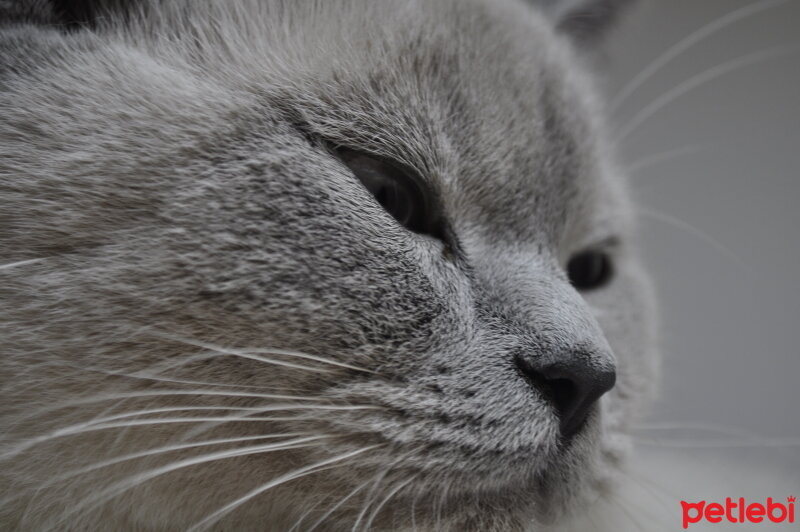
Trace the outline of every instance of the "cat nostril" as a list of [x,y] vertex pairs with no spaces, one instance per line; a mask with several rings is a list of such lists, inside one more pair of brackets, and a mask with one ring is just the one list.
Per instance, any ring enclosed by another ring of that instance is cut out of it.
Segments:
[[518,369],[525,379],[539,392],[546,396],[553,404],[559,416],[562,437],[570,438],[581,428],[595,402],[615,385],[616,377],[615,369],[608,366],[594,366],[588,363],[586,357],[572,355],[569,359],[540,364],[518,355],[515,360]]

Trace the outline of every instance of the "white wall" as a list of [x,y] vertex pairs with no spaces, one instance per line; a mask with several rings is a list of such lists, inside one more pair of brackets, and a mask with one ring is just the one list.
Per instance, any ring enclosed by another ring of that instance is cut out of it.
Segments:
[[[611,76],[606,90],[612,100],[626,83],[674,44],[706,24],[719,25],[726,15],[744,6],[764,5],[770,7],[734,23],[694,45],[668,64],[630,96],[613,116],[613,123],[620,129],[641,110],[677,88],[707,79],[657,112],[620,143],[624,160],[630,164],[678,149],[672,155],[633,172],[632,182],[645,214],[642,220],[647,259],[660,288],[663,319],[664,376],[662,396],[650,421],[705,424],[758,433],[763,439],[794,438],[794,445],[760,446],[738,451],[800,474],[800,227],[800,0],[651,0],[631,15],[612,42],[608,60]],[[693,430],[646,433],[670,440],[717,441],[736,445],[754,442],[746,436]],[[686,450],[696,456],[719,450]]]

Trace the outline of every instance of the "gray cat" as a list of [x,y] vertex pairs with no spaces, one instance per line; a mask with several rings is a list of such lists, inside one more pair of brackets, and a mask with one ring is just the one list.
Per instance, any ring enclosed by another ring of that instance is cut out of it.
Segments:
[[630,425],[652,387],[656,365],[650,285],[637,257],[630,201],[603,130],[602,112],[583,64],[625,1],[420,0],[236,0],[109,2],[0,1],[0,354],[0,528],[27,530],[535,530],[558,525],[612,490],[628,449]]

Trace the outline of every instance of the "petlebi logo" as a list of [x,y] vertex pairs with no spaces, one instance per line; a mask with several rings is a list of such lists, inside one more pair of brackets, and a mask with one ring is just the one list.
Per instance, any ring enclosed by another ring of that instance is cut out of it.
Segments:
[[701,501],[692,503],[681,500],[683,529],[687,529],[690,525],[705,521],[709,523],[719,523],[724,520],[731,523],[760,523],[764,522],[781,523],[795,523],[795,507],[796,497],[792,496],[786,498],[786,503],[774,500],[770,497],[763,503],[757,502],[749,503],[743,498],[734,499],[727,497],[723,503]]

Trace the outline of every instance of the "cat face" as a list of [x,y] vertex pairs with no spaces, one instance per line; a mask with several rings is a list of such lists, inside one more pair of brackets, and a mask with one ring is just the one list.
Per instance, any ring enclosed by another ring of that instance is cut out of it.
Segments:
[[131,15],[66,34],[49,27],[11,25],[2,32],[4,53],[0,162],[5,210],[0,238],[10,254],[3,269],[4,405],[3,459],[14,493],[4,494],[4,520],[29,526],[228,527],[243,529],[370,528],[513,529],[557,519],[581,500],[604,489],[626,446],[626,427],[652,382],[653,350],[649,285],[633,249],[632,219],[623,181],[608,152],[591,89],[567,40],[541,12],[517,2],[459,1],[383,3],[343,0],[316,4],[252,2],[144,6],[141,21]]

